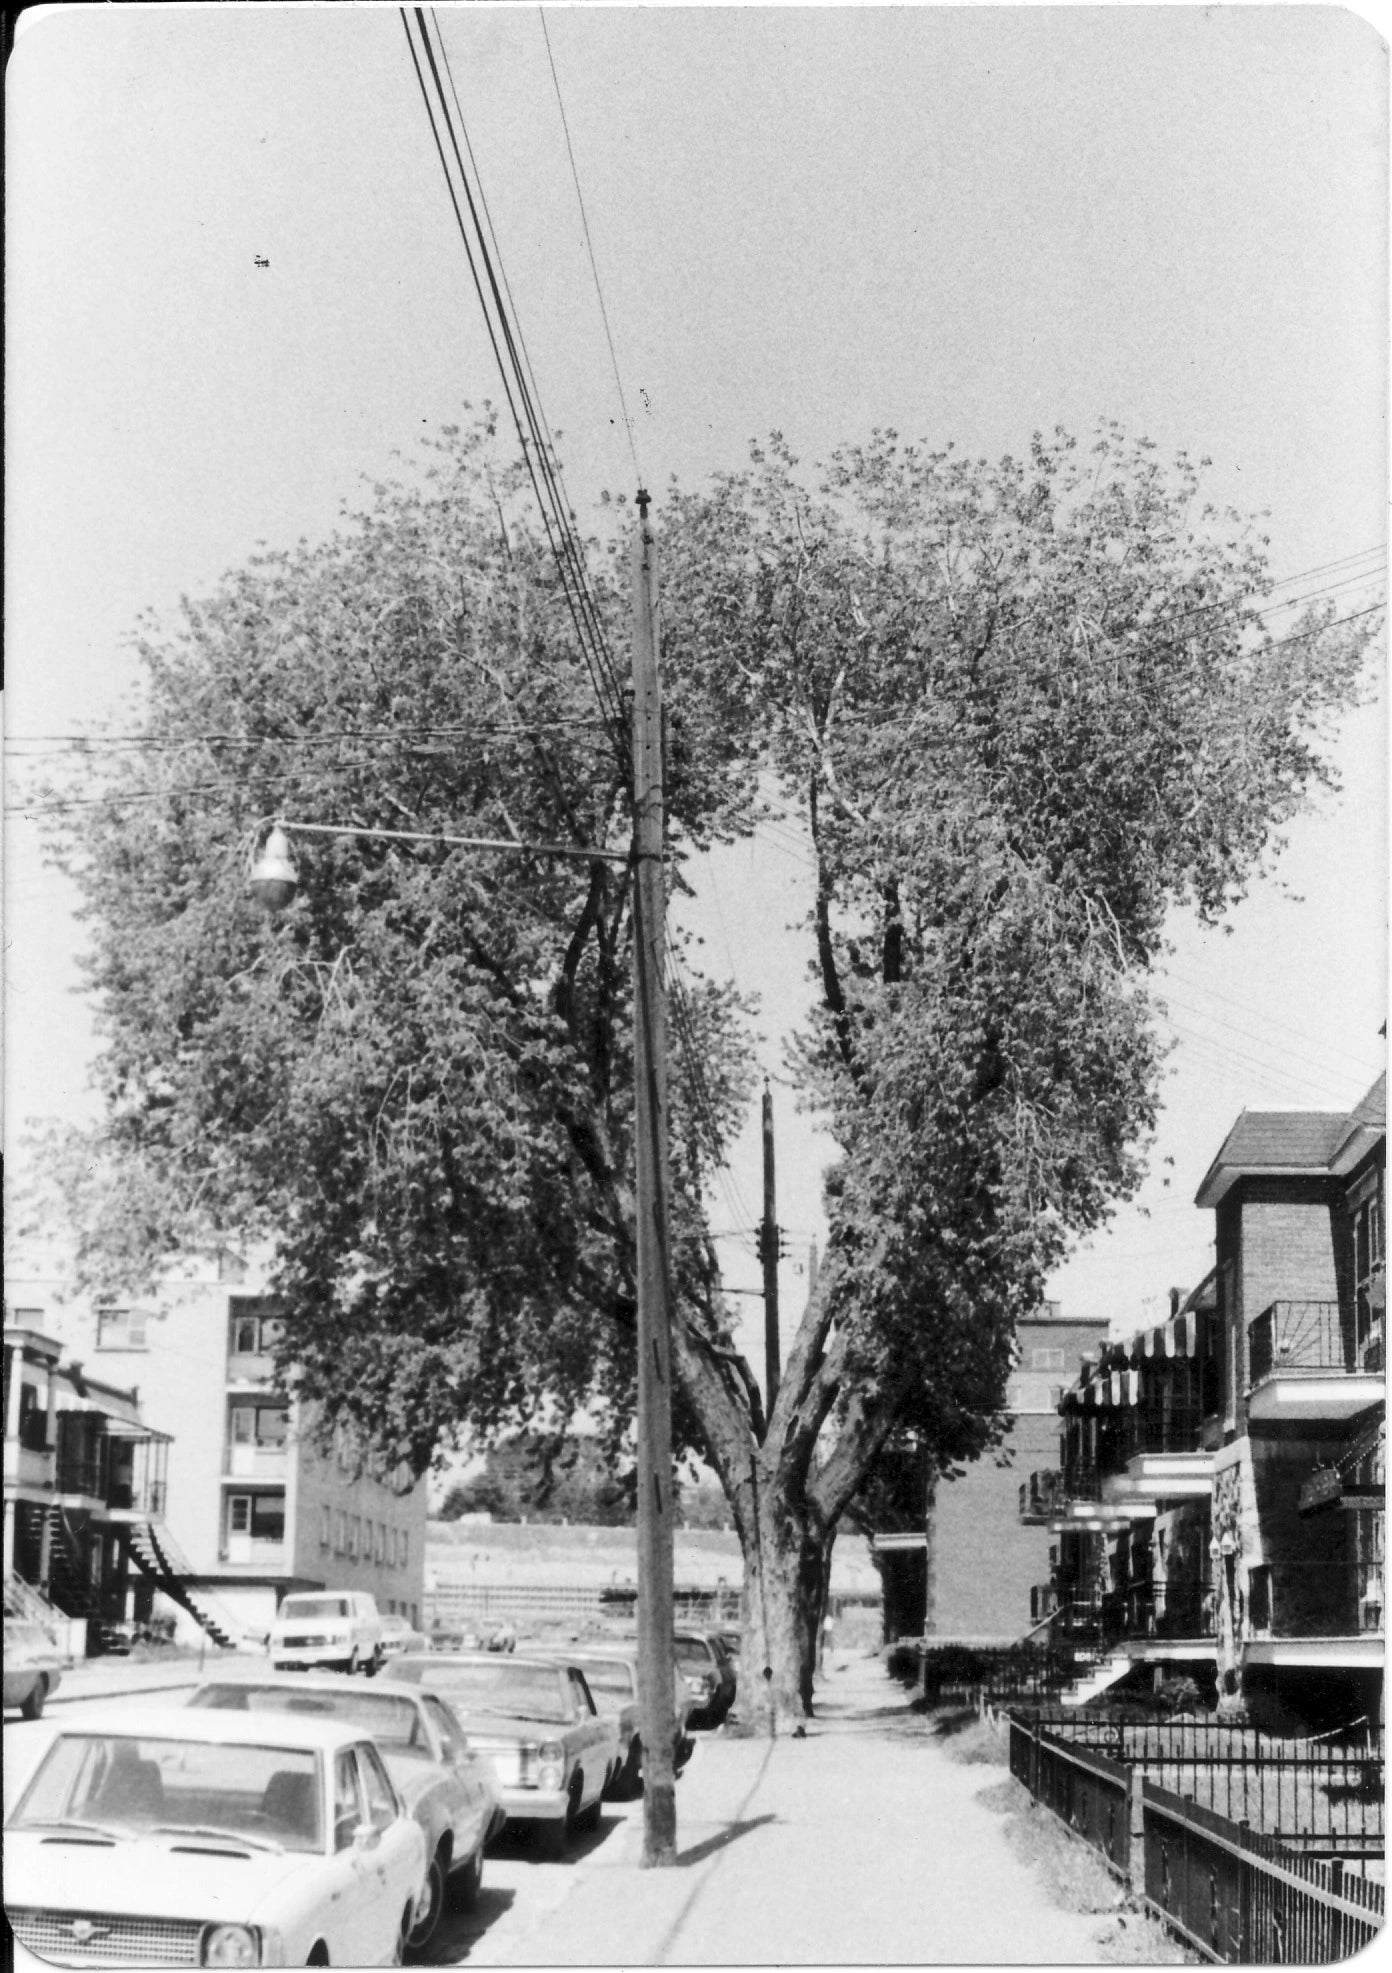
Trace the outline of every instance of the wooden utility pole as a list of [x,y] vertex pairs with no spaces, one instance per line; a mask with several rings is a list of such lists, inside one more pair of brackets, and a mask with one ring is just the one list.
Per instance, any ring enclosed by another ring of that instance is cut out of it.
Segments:
[[637,1344],[638,1464],[638,1633],[645,1867],[676,1864],[673,1543],[674,1480],[671,1447],[671,1323],[668,1227],[669,1184],[665,980],[664,809],[661,700],[656,607],[655,546],[648,522],[649,495],[638,490],[639,535],[634,549],[633,756],[635,828],[634,931],[636,1203],[638,1295]]
[[781,1377],[781,1355],[778,1294],[778,1266],[780,1234],[776,1219],[774,1135],[772,1099],[767,1078],[765,1078],[762,1102],[763,1169],[763,1217],[760,1229],[760,1248],[763,1272],[763,1292],[765,1308],[765,1359],[766,1377],[765,1416],[771,1416]]

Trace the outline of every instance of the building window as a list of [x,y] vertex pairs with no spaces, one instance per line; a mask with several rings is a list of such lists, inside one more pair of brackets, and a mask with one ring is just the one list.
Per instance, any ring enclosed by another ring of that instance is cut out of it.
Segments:
[[326,1506],[321,1506],[320,1513],[320,1546],[326,1549],[330,1547],[331,1541],[331,1510]]
[[282,1493],[252,1496],[252,1524],[251,1529],[253,1540],[281,1543],[284,1539],[285,1527],[285,1499]]
[[106,1308],[97,1310],[97,1348],[102,1349],[125,1350],[143,1350],[147,1348],[146,1329],[146,1317],[144,1313],[127,1309]]
[[239,1405],[232,1408],[230,1415],[230,1436],[233,1444],[253,1446],[263,1449],[279,1450],[285,1448],[288,1432],[288,1407],[283,1403],[271,1405]]
[[1036,1348],[1031,1351],[1031,1368],[1040,1371],[1062,1371],[1065,1367],[1065,1352],[1060,1348]]
[[284,1328],[283,1320],[272,1312],[277,1306],[271,1297],[229,1297],[229,1353],[235,1356],[255,1356],[269,1353],[280,1339]]
[[336,1515],[335,1528],[335,1539],[334,1546],[337,1553],[344,1554],[346,1546],[346,1515],[343,1510],[339,1510]]
[[227,1528],[229,1536],[249,1536],[253,1542],[281,1544],[284,1539],[285,1513],[285,1498],[282,1492],[232,1496],[228,1500]]
[[409,1563],[409,1535],[407,1530],[401,1530],[399,1536],[399,1554],[400,1566],[407,1567]]
[[374,1549],[374,1561],[378,1564],[382,1564],[385,1556],[386,1536],[385,1525],[379,1521],[376,1525]]

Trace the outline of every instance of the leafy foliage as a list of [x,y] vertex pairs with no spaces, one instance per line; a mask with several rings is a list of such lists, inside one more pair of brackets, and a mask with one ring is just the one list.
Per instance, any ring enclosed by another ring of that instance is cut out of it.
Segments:
[[[1015,1324],[1065,1250],[1139,1183],[1162,1065],[1148,981],[1175,909],[1217,918],[1267,865],[1310,787],[1331,782],[1323,741],[1353,697],[1366,637],[1317,607],[1279,639],[1265,629],[1266,543],[1250,524],[1202,504],[1201,468],[1107,427],[1087,453],[1061,433],[993,466],[875,436],[807,476],[777,438],[699,494],[675,489],[660,518],[671,825],[680,858],[790,811],[806,830],[816,886],[806,928],[816,1011],[791,1051],[797,1076],[843,1152],[827,1183],[831,1246],[771,1413],[731,1342],[702,1211],[702,1182],[749,1089],[736,997],[699,982],[673,1040],[673,1255],[680,1426],[715,1466],[758,1583],[756,1653],[781,1704],[788,1653],[809,1654],[835,1524],[893,1436],[907,1433],[941,1471],[997,1441]],[[558,1432],[584,1406],[618,1445],[631,1414],[633,1301],[627,884],[613,863],[344,837],[299,839],[304,882],[284,920],[267,923],[242,894],[246,855],[268,817],[612,847],[627,841],[625,748],[602,724],[555,573],[484,427],[445,435],[424,484],[374,487],[372,507],[323,545],[261,554],[169,630],[145,626],[143,747],[57,823],[56,843],[86,896],[107,1121],[85,1185],[88,1278],[232,1233],[271,1244],[288,1310],[284,1366],[303,1391],[420,1471],[453,1430]],[[618,645],[626,615],[614,544],[596,547],[599,609]]]
[[482,1471],[452,1487],[442,1506],[439,1518],[450,1520],[467,1513],[487,1512],[497,1521],[563,1522],[601,1526],[631,1525],[635,1517],[633,1469],[622,1475],[613,1472],[593,1440],[572,1434],[556,1438],[530,1431],[511,1436],[486,1452]]
[[[88,1279],[155,1271],[165,1255],[227,1237],[270,1244],[288,1312],[283,1364],[296,1387],[421,1471],[463,1420],[487,1431],[588,1406],[621,1436],[632,1410],[630,995],[627,872],[621,863],[338,836],[294,838],[302,883],[284,917],[269,919],[246,896],[246,865],[268,818],[627,849],[626,749],[602,723],[553,568],[506,475],[496,471],[487,427],[444,436],[425,481],[373,489],[373,506],[321,545],[260,554],[169,630],[147,623],[138,641],[148,690],[139,752],[104,763],[103,800],[62,810],[54,841],[86,897],[87,974],[105,1037],[99,1070],[107,1115],[99,1152],[77,1146],[77,1164],[115,1171],[116,1186],[86,1187],[82,1265]],[[718,1131],[743,1099],[734,996],[697,988],[691,1022]],[[699,771],[672,790],[673,823],[694,844],[726,821]],[[678,1127],[673,1164],[680,1218],[696,1225],[708,1138]],[[141,1201],[141,1222],[112,1242],[123,1198]],[[627,602],[602,578],[600,608],[621,623]],[[684,1060],[673,1070],[680,1127]]]

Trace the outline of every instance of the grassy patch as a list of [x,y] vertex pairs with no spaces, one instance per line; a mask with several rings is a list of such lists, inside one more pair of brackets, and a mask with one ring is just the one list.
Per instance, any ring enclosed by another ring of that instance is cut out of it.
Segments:
[[934,1736],[953,1759],[966,1764],[981,1764],[1008,1767],[1009,1751],[1008,1729],[978,1716],[973,1708],[941,1713],[934,1716],[931,1726]]
[[1065,1911],[1106,1917],[1096,1936],[1104,1963],[1147,1965],[1200,1963],[1198,1956],[1183,1946],[1138,1904],[1089,1847],[1081,1842],[1049,1811],[1034,1804],[1025,1788],[1011,1776],[978,1791],[977,1799],[989,1809],[1006,1817],[1005,1833],[1012,1850],[1038,1874],[1052,1902]]

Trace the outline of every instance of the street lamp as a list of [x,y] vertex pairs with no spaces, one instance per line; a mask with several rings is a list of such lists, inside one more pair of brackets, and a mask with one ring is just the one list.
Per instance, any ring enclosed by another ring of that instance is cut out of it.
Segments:
[[255,900],[270,912],[285,909],[293,898],[298,884],[298,872],[290,854],[289,844],[282,828],[277,823],[271,829],[260,852],[251,865],[248,876],[248,889]]

